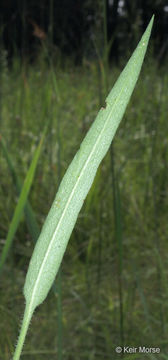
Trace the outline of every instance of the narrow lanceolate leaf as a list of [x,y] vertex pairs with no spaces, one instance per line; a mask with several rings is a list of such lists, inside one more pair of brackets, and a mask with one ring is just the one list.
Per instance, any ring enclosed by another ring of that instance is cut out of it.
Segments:
[[153,17],[140,42],[126,66],[106,100],[106,109],[102,108],[99,112],[95,121],[88,132],[62,180],[58,192],[45,222],[40,236],[36,244],[30,263],[26,279],[24,290],[26,301],[26,313],[32,313],[37,306],[45,299],[57,273],[69,239],[77,218],[79,212],[94,179],[98,166],[107,152],[121,120],[136,83],[143,61],[152,27],[153,21]]
[[5,262],[11,246],[12,244],[13,239],[18,227],[24,208],[27,201],[28,196],[34,176],[37,165],[41,150],[45,135],[46,131],[46,127],[45,129],[39,144],[35,152],[30,166],[26,176],[18,202],[16,206],[12,220],[10,224],[9,229],[5,243],[2,252],[0,259],[0,272]]
[[[2,148],[4,156],[8,165],[9,170],[18,195],[20,194],[21,190],[22,187],[21,182],[15,170],[15,168],[7,148],[7,146],[3,137],[0,134],[0,141]],[[31,205],[28,200],[27,200],[24,211],[25,211],[26,220],[29,231],[34,241],[35,243],[40,233],[39,227],[37,222],[32,208]]]

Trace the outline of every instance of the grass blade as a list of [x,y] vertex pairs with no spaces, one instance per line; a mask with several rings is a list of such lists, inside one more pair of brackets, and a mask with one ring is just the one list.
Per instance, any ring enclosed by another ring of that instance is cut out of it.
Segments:
[[[28,200],[27,200],[24,211],[25,211],[26,220],[29,231],[34,241],[35,243],[40,233],[40,230],[37,222],[32,208],[31,205]],[[19,195],[22,187],[21,182],[16,172],[11,158],[6,145],[5,141],[2,136],[0,136],[0,140],[4,156],[7,162],[11,176],[13,180],[13,182],[16,188],[17,194]]]
[[26,176],[20,196],[14,212],[14,214],[10,225],[5,244],[3,248],[0,260],[0,271],[1,271],[5,262],[11,246],[15,234],[22,215],[27,199],[32,183],[37,165],[41,150],[45,135],[46,131],[46,127],[45,130],[43,134],[39,144],[35,152],[30,166]]
[[69,239],[77,218],[79,212],[96,175],[97,168],[107,152],[121,120],[139,75],[147,47],[153,22],[152,18],[139,44],[106,100],[106,109],[102,108],[99,112],[94,122],[83,141],[78,151],[68,169],[61,183],[57,194],[43,227],[32,256],[27,274],[24,289],[24,293],[26,301],[25,313],[18,342],[13,360],[19,359],[29,323],[35,308],[44,301],[51,287],[57,273]]
[[[26,280],[25,289],[25,295],[27,300],[34,308],[44,300],[50,288],[60,264],[69,238],[84,200],[93,182],[98,166],[108,150],[124,112],[137,80],[146,50],[152,24],[152,21],[141,40],[139,45],[133,54],[126,67],[120,76],[112,91],[111,91],[106,100],[107,105],[105,110],[103,107],[99,112],[97,117],[91,128],[82,143],[80,149],[75,156],[66,173],[59,188],[58,192],[47,218],[35,248],[31,261]],[[42,273],[45,268],[45,274]]]

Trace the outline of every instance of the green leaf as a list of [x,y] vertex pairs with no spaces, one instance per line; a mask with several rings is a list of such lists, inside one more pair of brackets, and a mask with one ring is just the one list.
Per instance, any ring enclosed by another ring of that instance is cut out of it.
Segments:
[[107,152],[121,120],[136,83],[142,64],[146,50],[153,22],[153,17],[140,42],[112,90],[106,100],[106,109],[102,108],[99,112],[95,121],[88,132],[67,171],[61,183],[57,194],[46,220],[41,233],[34,250],[30,263],[25,283],[24,292],[27,303],[31,309],[35,309],[46,297],[58,270],[70,236],[81,208],[94,179],[98,166]]
[[[28,200],[27,200],[24,211],[25,213],[27,225],[30,233],[34,241],[35,243],[40,233],[40,230],[37,222],[32,208],[31,205]],[[6,145],[5,141],[1,134],[0,139],[0,141],[2,148],[4,156],[8,165],[11,176],[13,180],[13,182],[16,188],[17,193],[19,196],[22,187],[21,182],[16,172],[11,158]]]
[[147,47],[150,35],[154,17],[153,16],[138,46],[132,56],[106,100],[106,109],[101,109],[81,145],[79,150],[75,156],[61,182],[58,192],[47,217],[36,245],[29,265],[24,288],[24,293],[26,300],[26,306],[21,331],[13,360],[19,360],[23,344],[30,321],[34,310],[46,297],[56,276],[70,236],[81,208],[94,179],[98,166],[107,152],[121,120],[136,83],[143,61]]
[[46,131],[46,127],[41,138],[41,139],[37,148],[35,152],[30,166],[25,179],[19,199],[15,209],[14,214],[12,219],[4,246],[2,252],[0,259],[0,271],[1,271],[5,262],[11,246],[12,244],[13,239],[16,232],[23,212],[28,196],[31,187],[35,172],[38,161],[40,154]]

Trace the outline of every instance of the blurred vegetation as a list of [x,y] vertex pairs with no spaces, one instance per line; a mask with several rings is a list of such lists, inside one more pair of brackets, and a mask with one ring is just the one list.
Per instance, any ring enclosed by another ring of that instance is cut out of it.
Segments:
[[111,44],[109,58],[117,64],[121,61],[126,51],[132,51],[136,45],[137,40],[144,31],[152,15],[155,14],[155,25],[153,31],[153,44],[155,55],[160,64],[167,57],[168,51],[167,31],[168,27],[168,11],[167,0],[87,0],[83,1],[79,0],[19,0],[1,0],[0,5],[0,47],[4,47],[8,53],[8,58],[11,62],[17,53],[24,60],[34,61],[38,55],[40,42],[41,40],[46,41],[51,55],[55,51],[57,55],[70,56],[77,65],[81,64],[83,57],[91,58],[95,57],[94,43],[98,41],[103,51],[103,35],[102,21],[104,14],[103,8],[105,3],[107,16],[107,36],[108,40]]
[[[160,355],[141,354],[135,359],[167,359],[168,347],[168,294],[167,277],[168,273],[167,214],[168,202],[167,193],[168,127],[167,123],[168,101],[167,91],[168,85],[168,77],[166,67],[162,66],[159,70],[156,62],[148,55],[130,103],[113,144],[113,153],[109,152],[100,167],[91,190],[81,211],[66,252],[62,267],[63,348],[63,359],[71,360],[86,359],[116,359],[115,347],[120,345],[161,347]],[[44,47],[34,65],[28,65],[15,58],[9,70],[6,51],[2,51],[0,62],[1,94],[0,131],[5,141],[17,175],[24,180],[36,146],[40,139],[46,120],[50,120],[50,126],[39,162],[29,199],[39,225],[41,227],[57,190],[60,180],[80,145],[81,141],[92,123],[100,106],[104,104],[107,84],[103,76],[103,63],[83,58],[82,65],[74,67],[70,60],[59,58],[49,58]],[[9,360],[18,334],[18,323],[24,308],[22,290],[29,261],[34,247],[34,243],[23,216],[1,278],[0,287],[0,359]],[[35,312],[23,352],[23,359],[55,359],[57,354],[58,327],[57,322],[57,293],[51,292],[42,306]],[[0,164],[1,182],[0,193],[0,251],[2,249],[18,197],[6,160],[1,148]],[[113,65],[109,70],[107,87],[111,88],[121,70]],[[114,189],[114,154],[115,156],[115,194]],[[133,359],[133,355],[126,354],[124,359]]]

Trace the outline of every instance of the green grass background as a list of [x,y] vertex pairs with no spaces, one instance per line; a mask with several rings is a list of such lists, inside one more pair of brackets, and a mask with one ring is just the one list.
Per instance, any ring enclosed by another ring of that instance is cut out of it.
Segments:
[[[143,354],[139,355],[125,354],[124,359],[168,359],[168,287],[167,283],[168,269],[168,248],[167,237],[168,229],[167,212],[168,202],[167,191],[168,169],[168,123],[167,119],[168,107],[168,75],[165,67],[158,69],[156,63],[149,57],[145,63],[132,98],[113,143],[113,155],[115,159],[115,174],[119,215],[118,226],[119,236],[116,230],[116,208],[114,204],[114,186],[110,151],[106,156],[99,169],[93,185],[83,207],[72,235],[62,265],[63,353],[63,359],[68,360],[121,359],[115,352],[115,347],[120,345],[135,346],[160,347],[161,351],[159,355]],[[1,52],[1,65],[0,132],[5,141],[16,171],[20,178],[24,180],[35,149],[40,139],[46,121],[50,119],[50,124],[30,194],[29,199],[40,227],[43,223],[59,185],[60,173],[62,177],[96,115],[106,96],[104,80],[98,62],[84,60],[82,66],[76,67],[66,61],[62,64],[58,61],[48,64],[43,55],[32,65],[21,65],[16,58],[9,70],[7,65],[5,53]],[[0,288],[0,360],[9,360],[14,349],[24,307],[24,300],[22,292],[26,272],[34,244],[23,216],[1,277]],[[22,359],[57,359],[57,340],[58,336],[57,311],[57,293],[50,292],[48,298],[36,311],[31,324],[24,348]],[[3,246],[18,198],[6,161],[0,147],[0,252]],[[108,77],[109,89],[111,89],[121,69],[111,66]]]

